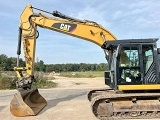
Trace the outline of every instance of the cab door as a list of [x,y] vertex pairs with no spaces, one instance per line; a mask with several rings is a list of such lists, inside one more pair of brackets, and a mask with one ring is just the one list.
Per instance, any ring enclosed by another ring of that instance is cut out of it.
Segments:
[[143,83],[141,76],[142,78],[141,74],[140,55],[140,45],[135,44],[131,45],[125,44],[126,45],[121,45],[121,46],[117,60],[117,73],[118,85],[129,85],[142,84],[142,81]]

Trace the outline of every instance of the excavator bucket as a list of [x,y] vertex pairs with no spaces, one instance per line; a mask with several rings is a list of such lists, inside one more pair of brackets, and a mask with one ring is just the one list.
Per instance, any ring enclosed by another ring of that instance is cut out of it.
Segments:
[[47,103],[45,99],[40,95],[37,88],[35,87],[30,88],[32,89],[27,90],[21,89],[23,88],[19,89],[18,88],[18,93],[15,94],[13,99],[12,100],[10,104],[10,110],[13,115],[19,117],[29,116],[33,116],[37,114],[45,107]]

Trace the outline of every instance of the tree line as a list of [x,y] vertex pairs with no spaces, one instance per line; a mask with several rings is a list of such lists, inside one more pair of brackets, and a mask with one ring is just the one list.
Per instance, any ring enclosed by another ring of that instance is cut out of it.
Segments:
[[[84,71],[82,72],[87,71],[104,71],[108,69],[108,64],[106,63],[95,64],[83,63],[75,64],[71,63],[63,64],[46,64],[41,60],[36,62],[35,61],[35,65],[34,67],[35,71],[52,72],[52,71],[59,72],[66,72],[70,71],[72,72],[77,71],[81,71],[79,72]],[[3,54],[1,54],[0,57],[0,70],[3,71],[1,70],[9,71],[13,71],[13,68],[16,67],[17,61],[16,63],[17,59],[18,58],[13,57],[9,57]],[[25,61],[24,61],[20,58],[19,62],[19,66],[24,67],[25,67]]]
[[108,65],[105,63],[95,64],[81,63],[79,64],[54,64],[46,65],[46,71],[49,72],[53,71],[58,72],[62,72],[73,71],[71,72],[77,71],[81,72],[90,71],[104,71],[108,69]]
[[[17,58],[15,57],[8,57],[7,55],[3,54],[1,54],[0,57],[0,71],[13,71],[13,68],[17,66]],[[19,65],[23,67],[25,66],[25,63],[20,57],[19,61]]]

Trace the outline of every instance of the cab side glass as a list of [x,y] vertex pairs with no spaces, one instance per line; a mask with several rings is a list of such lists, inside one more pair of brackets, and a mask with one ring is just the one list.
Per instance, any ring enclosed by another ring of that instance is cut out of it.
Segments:
[[157,53],[160,54],[160,48],[157,48]]

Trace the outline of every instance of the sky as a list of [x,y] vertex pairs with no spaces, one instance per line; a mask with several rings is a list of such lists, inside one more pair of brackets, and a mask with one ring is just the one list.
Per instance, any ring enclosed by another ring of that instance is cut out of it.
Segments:
[[[32,0],[1,0],[0,3],[1,7],[0,8],[0,54],[5,54],[9,57],[16,57],[18,34],[18,27],[21,13],[27,4],[30,4],[35,7],[51,12],[56,10],[68,16],[83,20],[89,20],[94,21],[103,26],[113,34],[119,39],[149,38],[160,38],[160,0],[80,0]],[[36,50],[36,59],[43,60],[47,64],[52,64],[75,63],[104,63],[106,62],[104,53],[102,49],[94,43],[60,33],[42,28],[38,28],[40,35],[37,41]],[[160,39],[158,42],[158,47],[160,47]],[[23,52],[20,58],[24,58]]]

